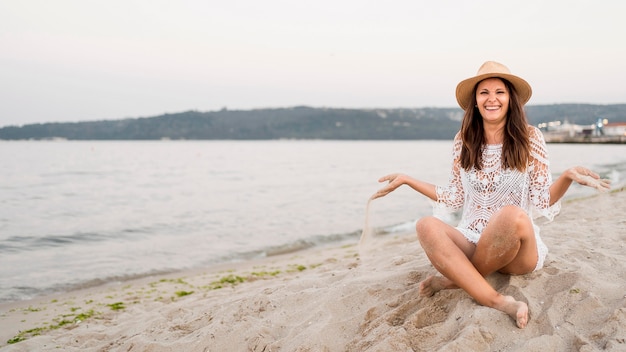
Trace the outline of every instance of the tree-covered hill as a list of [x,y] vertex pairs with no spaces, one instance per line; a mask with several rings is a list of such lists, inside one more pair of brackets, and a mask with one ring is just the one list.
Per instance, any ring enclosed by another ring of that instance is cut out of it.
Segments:
[[[29,124],[22,126],[7,126],[0,129],[0,139],[9,140],[62,138],[72,140],[113,140],[204,139],[254,140],[273,139],[401,140],[406,139],[451,139],[458,130],[463,113],[459,108],[337,109],[332,108],[293,107],[286,108],[247,110],[224,110],[208,112],[190,111],[151,117],[86,122]],[[605,118],[611,121],[626,121],[626,104],[610,105],[561,104],[555,105],[527,106],[530,124],[567,119],[570,123],[591,124],[599,118]]]

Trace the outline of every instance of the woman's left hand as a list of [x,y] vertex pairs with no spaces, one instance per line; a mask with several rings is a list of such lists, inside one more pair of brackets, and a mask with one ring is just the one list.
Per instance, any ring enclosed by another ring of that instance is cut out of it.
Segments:
[[388,175],[384,176],[379,179],[378,182],[388,182],[388,184],[375,193],[371,198],[372,200],[378,198],[383,197],[390,193],[405,183],[404,179],[405,175],[397,173]]
[[581,166],[576,166],[568,170],[568,174],[572,180],[582,185],[592,187],[604,192],[610,189],[610,180],[606,179],[601,179],[599,175],[592,171],[588,169]]

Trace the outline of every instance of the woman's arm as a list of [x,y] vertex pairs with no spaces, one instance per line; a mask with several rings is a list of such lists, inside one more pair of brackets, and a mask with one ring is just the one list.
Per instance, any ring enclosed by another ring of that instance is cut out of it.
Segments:
[[572,182],[571,178],[567,176],[567,171],[559,176],[552,184],[549,189],[550,195],[550,206],[554,205],[558,201],[562,198],[570,186]]
[[385,196],[399,187],[405,184],[409,186],[413,189],[422,194],[435,201],[437,200],[437,197],[435,185],[415,179],[407,175],[395,173],[397,174],[391,174],[382,177],[377,181],[382,182],[388,181],[387,185],[375,193],[370,199],[374,199]]
[[454,210],[458,209],[463,205],[464,199],[463,187],[461,179],[460,156],[462,142],[458,133],[454,140],[452,156],[453,157],[451,175],[447,187],[442,187],[416,179],[404,174],[396,173],[381,177],[378,182],[388,182],[388,184],[373,195],[371,199],[382,197],[390,193],[399,187],[406,184],[416,191],[424,195],[433,201],[440,203]]

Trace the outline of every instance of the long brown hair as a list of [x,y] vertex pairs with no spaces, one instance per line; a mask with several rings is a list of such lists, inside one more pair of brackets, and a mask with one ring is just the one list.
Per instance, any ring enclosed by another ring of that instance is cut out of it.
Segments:
[[[520,171],[525,170],[530,157],[530,147],[528,125],[524,108],[513,85],[507,80],[500,78],[504,83],[508,90],[509,94],[509,106],[505,123],[502,156],[502,167],[506,169],[516,169]],[[477,107],[476,94],[476,90],[477,84],[474,88],[474,92],[471,97],[471,103],[465,113],[461,128],[462,147],[460,157],[461,166],[467,171],[473,167],[480,170],[482,163],[482,149],[485,142],[483,120]]]

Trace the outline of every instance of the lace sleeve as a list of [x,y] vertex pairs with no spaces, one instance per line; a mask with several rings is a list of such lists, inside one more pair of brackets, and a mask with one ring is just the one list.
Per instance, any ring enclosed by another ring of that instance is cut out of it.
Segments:
[[552,183],[552,177],[549,167],[549,162],[545,140],[541,131],[533,126],[530,131],[530,138],[531,158],[528,170],[530,179],[529,196],[530,204],[533,218],[537,218],[543,216],[551,222],[560,211],[561,205],[558,201],[550,207],[550,187]]
[[457,134],[454,140],[453,152],[452,154],[453,158],[452,169],[447,186],[444,187],[436,185],[436,190],[437,200],[432,202],[433,208],[433,215],[443,220],[447,221],[454,212],[462,208],[464,201],[464,192],[461,178],[460,167],[460,155],[462,143],[459,135]]

